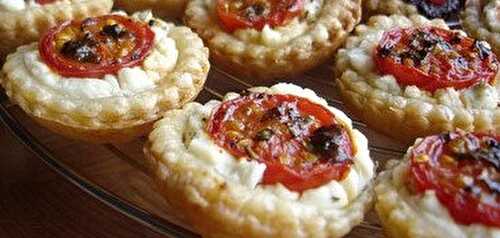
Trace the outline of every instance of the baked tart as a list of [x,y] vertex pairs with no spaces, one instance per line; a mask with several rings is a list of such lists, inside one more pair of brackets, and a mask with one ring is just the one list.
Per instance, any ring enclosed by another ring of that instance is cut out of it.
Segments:
[[14,0],[0,0],[0,61],[1,63],[7,54],[15,51],[16,47],[29,43],[37,41],[43,32],[60,22],[75,19],[81,19],[92,16],[96,16],[109,13],[113,4],[112,0]]
[[42,125],[65,136],[92,142],[124,142],[145,133],[164,111],[179,107],[191,100],[200,92],[209,71],[208,52],[200,38],[187,27],[179,27],[152,17],[151,12],[139,12],[130,17],[124,14],[112,14],[65,22],[51,29],[41,38],[40,42],[19,47],[16,52],[8,56],[3,69],[4,77],[1,83],[10,99]]
[[206,104],[190,103],[181,109],[167,112],[164,118],[156,123],[145,147],[145,154],[161,193],[178,212],[184,214],[199,233],[205,237],[340,237],[348,233],[353,226],[360,223],[372,200],[371,181],[374,175],[374,164],[370,158],[366,138],[357,130],[352,128],[351,120],[342,112],[328,105],[324,99],[318,97],[313,91],[289,84],[278,84],[269,88],[261,87],[249,89],[245,94],[228,93],[222,101],[211,101]]
[[366,0],[363,2],[364,18],[368,19],[371,16],[379,14],[386,15],[391,15],[395,14],[408,16],[418,14],[424,15],[428,18],[439,18],[448,19],[457,15],[463,10],[466,0]]
[[341,95],[350,110],[375,129],[384,133],[408,142],[418,137],[447,131],[457,128],[474,131],[487,131],[500,132],[500,84],[497,59],[487,43],[467,37],[463,31],[450,31],[443,20],[430,21],[422,16],[416,15],[409,17],[398,15],[372,17],[367,25],[358,26],[355,34],[348,39],[345,47],[338,52],[336,60],[336,76]]
[[160,17],[169,19],[173,19],[182,17],[184,13],[187,0],[114,0],[116,8],[122,9],[128,12],[134,12],[141,11],[149,9],[153,11],[154,15]]
[[188,3],[185,15],[185,22],[201,36],[210,50],[211,58],[217,65],[234,74],[244,78],[261,79],[270,79],[291,76],[307,70],[319,64],[329,57],[344,41],[348,34],[361,19],[361,0],[265,0],[257,1],[243,0],[239,1],[221,0],[193,0]]
[[487,41],[491,46],[494,52],[498,55],[500,55],[500,0],[486,0],[482,1],[476,0],[468,0],[466,4],[466,8],[461,16],[463,28],[470,34],[474,37],[478,39]]
[[378,183],[375,188],[376,194],[376,210],[388,237],[401,238],[446,237],[469,237],[496,238],[500,237],[500,138],[499,134],[468,133],[457,131],[427,137],[417,140],[404,156],[404,160],[398,163],[391,169],[383,173],[378,179]]

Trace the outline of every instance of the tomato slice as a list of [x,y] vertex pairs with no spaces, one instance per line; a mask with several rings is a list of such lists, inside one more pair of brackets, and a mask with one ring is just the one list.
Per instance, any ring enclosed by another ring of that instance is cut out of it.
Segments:
[[256,160],[265,163],[267,167],[263,176],[262,184],[271,184],[280,183],[291,190],[300,192],[304,190],[320,186],[334,179],[341,180],[347,175],[352,164],[353,149],[349,132],[340,124],[336,121],[334,115],[327,109],[306,99],[290,95],[272,95],[257,93],[252,93],[248,95],[224,102],[214,113],[207,124],[207,131],[217,144],[225,149],[236,157]]
[[90,77],[101,78],[107,74],[115,74],[119,70],[126,67],[132,67],[140,64],[149,53],[154,41],[154,33],[147,24],[136,22],[127,17],[118,15],[108,15],[92,18],[88,18],[82,21],[69,21],[62,24],[51,29],[43,36],[39,45],[39,51],[42,59],[49,67],[63,76],[68,77]]
[[231,32],[241,28],[253,28],[259,30],[261,30],[266,24],[272,27],[281,26],[285,24],[292,18],[301,14],[304,5],[303,0],[224,0],[217,0],[216,5],[216,11],[221,24],[226,31]]
[[55,0],[35,0],[35,2],[41,5],[47,4],[57,1]]
[[500,227],[500,135],[476,134],[461,132],[454,132],[441,135],[430,136],[424,139],[411,150],[411,159],[409,173],[409,186],[417,193],[422,193],[427,190],[434,190],[439,202],[444,205],[457,223],[466,225],[475,224],[482,224],[487,226]]
[[385,32],[374,53],[374,60],[381,73],[393,75],[401,85],[415,85],[422,89],[433,92],[437,89],[451,87],[458,89],[467,88],[479,83],[492,83],[498,70],[498,62],[496,56],[484,42],[475,40],[455,32],[434,27],[425,27],[421,28],[398,28]]

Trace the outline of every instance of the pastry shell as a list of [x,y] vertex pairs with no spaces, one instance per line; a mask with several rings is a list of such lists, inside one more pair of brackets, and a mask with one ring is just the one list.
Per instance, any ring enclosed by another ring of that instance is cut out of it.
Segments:
[[363,19],[369,19],[369,17],[380,14],[383,15],[393,15],[393,14],[409,16],[411,15],[418,14],[418,10],[416,6],[403,0],[363,0]]
[[[381,173],[376,180],[375,191],[376,197],[375,210],[383,227],[386,237],[393,238],[427,238],[450,237],[473,237],[498,238],[500,234],[500,230],[492,227],[489,227],[478,224],[473,224],[466,226],[455,223],[453,219],[448,213],[446,207],[442,206],[433,191],[426,191],[425,194],[417,195],[411,192],[407,187],[407,173],[409,165],[408,152],[401,161],[396,161],[392,160],[387,163],[387,170]],[[437,208],[437,202],[441,207]],[[418,143],[419,139],[415,141]]]
[[[494,31],[487,26],[488,22],[485,18],[483,8],[486,4],[491,3],[495,3],[499,4],[500,0],[491,0],[487,1],[475,0],[466,0],[465,10],[462,12],[461,17],[462,23],[464,30],[473,36],[474,38],[487,41],[490,45],[499,59],[500,55],[500,32]],[[497,19],[498,22],[498,16]]]
[[[353,42],[359,42],[361,35],[371,28],[378,27],[389,29],[400,22],[410,23],[415,26],[435,26],[449,29],[444,21],[437,19],[431,21],[420,15],[413,15],[409,17],[398,15],[390,16],[373,16],[366,25],[358,26],[355,34],[348,39],[345,48],[340,50],[337,56],[335,73],[339,90],[344,102],[348,108],[364,122],[378,131],[409,143],[418,137],[452,130],[456,128],[471,131],[489,131],[500,132],[500,108],[478,108],[466,107],[460,101],[460,105],[448,105],[440,103],[441,99],[431,98],[431,100],[409,97],[404,94],[407,87],[401,86],[401,92],[395,92],[392,88],[374,85],[373,81],[382,81],[383,76],[378,73],[372,62],[370,72],[361,72],[359,67],[354,67],[347,55],[345,49],[353,49]],[[493,86],[498,93],[500,74],[497,75]],[[362,67],[367,70],[370,66],[365,62]],[[437,97],[435,92],[432,97]],[[457,89],[458,94],[462,93]]]
[[133,12],[151,9],[155,15],[163,18],[172,19],[179,18],[183,16],[186,4],[187,4],[187,0],[115,0],[115,7],[122,9],[128,12]]
[[[9,60],[15,54],[9,55],[3,69],[3,77],[0,78],[0,82],[12,102],[18,105],[29,115],[41,124],[57,133],[73,138],[95,143],[116,142],[127,142],[148,132],[153,122],[160,118],[165,111],[177,108],[194,99],[201,90],[206,79],[209,70],[208,49],[204,47],[202,40],[188,28],[167,23],[170,27],[169,35],[175,42],[179,53],[175,67],[155,84],[154,88],[133,94],[100,98],[73,98],[67,95],[51,91],[25,73],[23,67],[19,67]],[[191,78],[188,83],[183,79]]]
[[0,11],[0,63],[10,53],[14,51],[19,46],[33,42],[38,40],[41,34],[51,27],[60,22],[75,19],[82,19],[88,17],[102,15],[110,12],[113,4],[113,0],[69,0],[47,4],[39,7],[31,7],[18,11]]
[[[182,109],[167,112],[164,118],[156,123],[144,148],[148,169],[155,180],[163,197],[171,204],[175,212],[183,214],[203,237],[243,237],[247,238],[256,237],[341,237],[347,234],[353,227],[361,222],[365,213],[370,209],[372,202],[372,186],[370,182],[346,207],[334,209],[330,215],[319,211],[322,209],[311,206],[304,210],[298,210],[296,203],[275,195],[265,194],[267,198],[253,199],[259,196],[259,192],[242,185],[226,180],[211,167],[209,168],[201,163],[196,163],[185,142],[187,123],[193,110],[201,110],[202,105],[195,103],[189,103]],[[358,147],[363,151],[368,148]]]
[[[206,43],[210,50],[211,58],[216,65],[235,75],[245,78],[266,79],[272,79],[291,76],[299,74],[320,64],[333,54],[336,49],[341,46],[347,36],[361,20],[361,0],[325,0],[318,16],[314,21],[308,23],[308,29],[302,34],[292,39],[287,44],[276,46],[270,46],[255,42],[246,42],[223,30],[219,24],[216,14],[207,4],[213,4],[214,0],[207,1],[203,0],[193,0],[188,3],[184,19],[186,24],[197,32]],[[314,37],[315,32],[327,33],[328,37]]]

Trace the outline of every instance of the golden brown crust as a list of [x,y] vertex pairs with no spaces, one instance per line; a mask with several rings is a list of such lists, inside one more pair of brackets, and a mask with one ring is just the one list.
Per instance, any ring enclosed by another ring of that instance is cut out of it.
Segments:
[[170,23],[168,36],[175,41],[178,53],[178,57],[174,68],[156,83],[154,88],[127,96],[126,95],[100,98],[74,98],[69,95],[55,92],[38,81],[31,74],[26,71],[26,66],[22,67],[16,62],[23,62],[22,51],[32,46],[19,47],[19,52],[9,56],[3,68],[4,77],[0,81],[11,101],[17,104],[26,112],[42,124],[59,133],[75,138],[97,143],[106,142],[123,142],[144,134],[150,124],[159,118],[164,111],[177,108],[194,99],[201,90],[206,79],[209,70],[208,51],[203,45],[202,40],[187,27],[177,27]]
[[72,0],[69,2],[56,2],[39,7],[32,7],[19,11],[0,11],[0,62],[8,54],[15,51],[16,47],[36,41],[42,33],[59,22],[75,19],[81,19],[92,16],[102,15],[110,12],[113,2],[112,0]]
[[477,0],[468,0],[466,2],[465,9],[461,15],[462,24],[464,29],[475,38],[487,41],[491,45],[492,49],[499,58],[500,54],[500,31],[496,31],[488,27],[487,23],[488,24],[490,20],[486,19],[483,9],[487,4],[495,4],[500,7],[500,0],[489,0],[485,1]]
[[[371,58],[371,54],[364,53],[374,48],[373,41],[375,33],[397,26],[424,25],[433,25],[439,27],[447,27],[443,21],[439,20],[430,21],[421,16],[416,15],[408,17],[394,15],[390,16],[378,16],[372,17],[367,25],[361,25],[357,28],[356,33],[348,39],[345,48],[340,50],[337,55],[336,70],[337,84],[344,101],[350,110],[366,123],[377,130],[406,142],[410,142],[417,137],[428,135],[460,128],[464,130],[485,131],[493,131],[500,132],[500,110],[493,99],[483,102],[481,106],[472,106],[469,99],[464,95],[465,91],[449,90],[438,91],[432,94],[419,90],[413,86],[398,86],[395,80],[392,76],[379,75]],[[500,73],[493,86],[488,86],[488,92],[492,94],[487,98],[498,98],[497,94],[499,85]],[[419,91],[417,95],[412,94],[413,89]],[[361,45],[372,48],[366,49],[360,49]],[[476,97],[475,102],[480,102]]]
[[[232,176],[234,171],[242,168],[224,169],[226,162],[214,165],[205,163],[211,155],[221,156],[216,148],[211,151],[193,149],[190,140],[200,140],[188,138],[198,138],[204,127],[203,120],[221,103],[213,101],[204,106],[197,103],[190,103],[181,109],[167,112],[164,118],[156,123],[144,148],[147,166],[159,187],[161,193],[176,211],[183,214],[203,237],[282,237],[286,238],[301,237],[341,237],[347,234],[352,227],[360,223],[371,205],[372,187],[371,179],[374,174],[372,161],[369,159],[367,142],[359,131],[353,129],[350,121],[342,112],[337,115],[356,136],[354,142],[356,147],[355,164],[352,169],[356,175],[337,183],[356,187],[353,197],[340,206],[329,206],[330,200],[317,203],[304,203],[297,193],[288,190],[279,184],[269,187],[258,185],[256,187],[246,186],[221,174],[228,173]],[[312,91],[295,91],[293,95],[299,93],[313,95]],[[264,88],[254,88],[255,92],[268,91]],[[229,171],[221,172],[218,168]],[[212,157],[221,160],[226,158]],[[203,148],[208,148],[204,143]]]
[[211,56],[215,63],[226,70],[242,77],[250,78],[267,79],[291,76],[307,70],[319,64],[328,58],[344,41],[348,34],[361,19],[361,0],[325,0],[319,16],[313,22],[307,23],[307,30],[284,44],[277,46],[271,46],[256,42],[248,42],[222,30],[213,11],[206,3],[211,4],[215,1],[195,0],[189,2],[186,11],[185,22],[199,34],[206,43],[211,52]]
[[383,15],[390,15],[395,14],[408,16],[418,14],[418,9],[412,4],[406,2],[402,0],[363,0],[363,19],[369,19],[369,17],[380,14]]
[[131,13],[138,11],[146,10],[151,9],[156,16],[168,19],[174,19],[182,17],[184,13],[187,0],[115,0],[115,6],[128,12]]

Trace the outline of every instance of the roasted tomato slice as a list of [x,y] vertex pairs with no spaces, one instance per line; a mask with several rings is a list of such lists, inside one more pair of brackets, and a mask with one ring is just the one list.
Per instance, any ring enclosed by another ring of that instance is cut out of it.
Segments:
[[51,3],[57,1],[55,0],[35,0],[35,2],[42,5]]
[[220,21],[224,29],[229,32],[242,28],[254,28],[260,31],[266,24],[272,27],[280,26],[285,24],[292,18],[301,14],[303,7],[303,0],[217,0],[216,10]]
[[46,64],[61,75],[67,77],[93,77],[100,78],[107,74],[114,74],[119,70],[125,67],[132,67],[140,64],[149,53],[154,41],[154,33],[147,24],[136,22],[127,17],[118,15],[108,15],[92,18],[88,18],[82,21],[72,21],[66,22],[49,30],[42,38],[39,46],[39,50],[41,57]]
[[347,175],[352,164],[353,148],[349,132],[340,124],[336,120],[334,116],[327,108],[300,97],[288,95],[273,95],[253,93],[223,103],[214,113],[207,125],[208,132],[217,144],[239,158],[253,159],[266,164],[262,184],[269,184],[281,183],[290,190],[301,191],[320,186],[332,180],[341,180]]
[[454,14],[457,14],[464,6],[465,0],[409,0],[412,4],[416,6],[420,13],[428,17],[433,18],[446,18]]
[[393,75],[401,85],[415,85],[422,89],[433,92],[437,89],[451,87],[458,89],[470,87],[481,82],[492,83],[498,70],[498,62],[496,56],[484,42],[463,36],[458,32],[432,27],[422,28],[398,28],[385,32],[374,53],[374,60],[381,73]]
[[441,204],[445,206],[456,222],[464,225],[475,224],[482,224],[487,226],[500,227],[500,135],[476,134],[461,132],[426,137],[411,150],[411,163],[409,171],[409,186],[417,193],[422,193],[427,190],[434,190],[437,197]]

